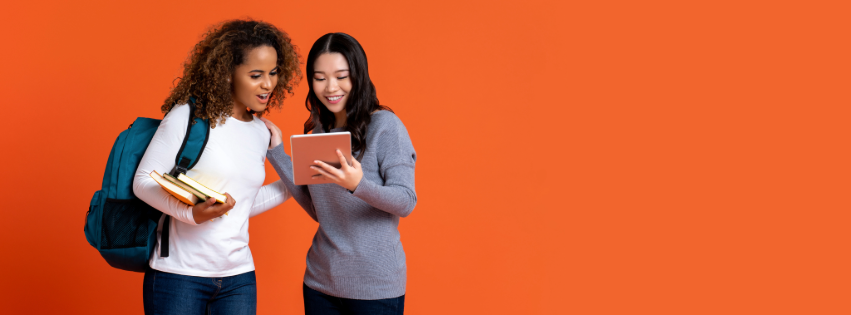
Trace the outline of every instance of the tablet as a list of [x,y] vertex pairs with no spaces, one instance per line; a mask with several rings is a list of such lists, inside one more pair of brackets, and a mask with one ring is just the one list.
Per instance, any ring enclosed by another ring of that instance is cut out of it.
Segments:
[[314,184],[335,183],[324,176],[316,179],[311,178],[320,173],[310,168],[315,160],[319,160],[339,169],[341,165],[336,152],[338,148],[351,166],[351,136],[349,132],[336,132],[334,133],[328,133],[297,135],[291,136],[291,154],[293,166],[293,179],[295,185],[305,185]]

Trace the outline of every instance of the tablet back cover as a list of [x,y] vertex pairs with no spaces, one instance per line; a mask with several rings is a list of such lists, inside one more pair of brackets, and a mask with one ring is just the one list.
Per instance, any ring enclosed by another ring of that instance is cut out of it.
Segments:
[[336,168],[342,167],[335,150],[339,149],[351,166],[351,136],[349,132],[336,132],[334,133],[326,133],[302,135],[295,135],[291,136],[291,155],[293,164],[294,184],[299,185],[334,183],[323,176],[318,179],[314,179],[311,177],[320,173],[309,168],[314,165],[313,160],[320,160]]

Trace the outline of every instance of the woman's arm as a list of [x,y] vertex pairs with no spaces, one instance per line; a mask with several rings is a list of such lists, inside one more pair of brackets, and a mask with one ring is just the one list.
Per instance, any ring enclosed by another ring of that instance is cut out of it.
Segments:
[[292,197],[283,182],[283,180],[279,180],[275,182],[261,187],[255,199],[255,201],[250,211],[249,218],[253,217],[271,209],[279,205]]
[[348,165],[346,160],[341,152],[337,149],[337,154],[341,165],[339,169],[321,161],[314,161],[316,165],[311,167],[323,176],[333,181],[377,209],[405,218],[413,209],[417,201],[414,186],[414,174],[416,155],[405,127],[394,114],[375,124],[370,124],[370,128],[376,129],[371,137],[376,141],[369,141],[374,144],[370,150],[374,150],[378,161],[379,169],[379,174],[384,181],[383,185],[371,181],[364,177],[362,166],[356,159],[352,159],[352,166]]
[[375,135],[376,139],[375,145],[379,168],[379,174],[384,180],[384,184],[376,183],[364,177],[353,191],[353,195],[363,200],[372,206],[383,211],[402,217],[408,216],[416,205],[417,199],[414,182],[416,154],[406,129],[399,119],[394,114],[393,119],[388,119],[389,126],[378,129]]
[[318,222],[314,206],[307,185],[295,185],[293,179],[292,162],[290,157],[284,151],[282,143],[277,145],[277,146],[267,151],[267,157],[270,163],[276,171],[280,178],[290,192],[292,196],[298,203],[308,214],[312,218]]
[[266,118],[261,118],[269,129],[271,134],[270,148],[267,152],[267,159],[274,168],[291,195],[297,202],[307,213],[311,218],[318,222],[315,209],[307,185],[295,185],[294,182],[291,157],[284,152],[282,141],[282,136],[279,128]]
[[135,173],[133,184],[133,191],[138,198],[160,211],[182,222],[192,225],[196,225],[191,206],[183,203],[164,190],[149,174],[154,170],[162,174],[168,173],[174,166],[175,157],[185,136],[190,106],[186,105],[180,105],[174,107],[163,119],[153,137]]
[[189,105],[180,105],[174,107],[163,119],[153,137],[134,175],[133,188],[134,194],[141,200],[158,210],[180,221],[194,226],[205,221],[222,215],[231,209],[235,203],[232,197],[226,193],[227,202],[223,204],[215,204],[211,197],[207,202],[200,202],[193,207],[183,203],[168,193],[155,181],[150,176],[151,171],[155,170],[162,174],[169,172],[174,166],[174,160],[185,136],[189,114]]

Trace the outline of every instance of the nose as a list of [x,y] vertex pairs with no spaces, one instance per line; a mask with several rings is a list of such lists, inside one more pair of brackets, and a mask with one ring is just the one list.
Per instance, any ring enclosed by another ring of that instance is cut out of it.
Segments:
[[264,76],[264,78],[261,83],[261,88],[268,90],[272,88],[272,81],[270,77],[268,76]]
[[339,88],[338,84],[337,84],[336,80],[329,80],[329,84],[326,87],[327,92],[331,93],[336,92]]

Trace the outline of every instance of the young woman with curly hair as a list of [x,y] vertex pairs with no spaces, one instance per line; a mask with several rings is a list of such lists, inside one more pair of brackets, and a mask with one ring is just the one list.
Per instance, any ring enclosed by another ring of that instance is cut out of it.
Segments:
[[[285,202],[290,195],[282,181],[263,186],[265,175],[265,156],[270,140],[270,134],[264,123],[251,114],[267,112],[272,108],[281,106],[286,94],[292,94],[293,86],[300,78],[299,57],[287,34],[270,24],[258,21],[235,20],[222,23],[212,28],[194,48],[184,66],[183,76],[163,105],[162,110],[165,115],[137,169],[134,181],[134,193],[142,200],[171,217],[168,257],[160,257],[161,238],[149,262],[150,269],[145,273],[143,288],[145,314],[255,314],[257,298],[253,259],[249,248],[248,219]],[[175,157],[183,142],[190,113],[190,101],[196,104],[195,116],[209,119],[211,128],[205,148],[198,163],[186,174],[214,190],[227,193],[227,203],[219,204],[212,198],[192,206],[182,203],[162,189],[149,175],[152,170],[167,174],[175,165]]]
[[352,37],[343,33],[329,33],[318,39],[309,52],[306,65],[309,88],[306,105],[310,113],[303,132],[321,133],[350,131],[353,157],[345,157],[337,150],[341,168],[336,168],[320,161],[315,162],[316,177],[326,177],[337,184],[294,185],[291,158],[283,150],[281,132],[273,123],[263,118],[272,133],[272,141],[267,156],[295,199],[319,225],[307,255],[307,269],[304,276],[303,293],[306,314],[403,314],[406,286],[406,260],[398,228],[400,218],[410,215],[417,201],[414,183],[416,154],[406,128],[392,110],[379,104],[375,88],[369,77],[366,55],[360,44]]

